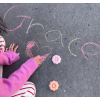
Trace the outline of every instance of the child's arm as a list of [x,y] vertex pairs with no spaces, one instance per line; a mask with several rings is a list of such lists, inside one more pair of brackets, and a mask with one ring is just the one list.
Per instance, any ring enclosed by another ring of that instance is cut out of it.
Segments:
[[[19,59],[19,54],[16,53],[16,51],[18,47],[17,45],[15,48],[14,47],[14,45],[15,44],[11,45],[10,44],[9,50],[8,52],[6,48],[6,52],[4,52],[0,51],[0,65],[10,65]],[[15,49],[13,51],[13,47]]]
[[0,65],[10,65],[19,59],[19,55],[14,52],[10,51],[8,51],[4,52],[0,51]]
[[38,64],[35,59],[31,58],[32,59],[27,60],[19,69],[12,74],[10,75],[8,79],[2,78],[0,78],[0,96],[3,97],[7,97],[15,94],[24,84],[29,78],[32,74],[38,67]]

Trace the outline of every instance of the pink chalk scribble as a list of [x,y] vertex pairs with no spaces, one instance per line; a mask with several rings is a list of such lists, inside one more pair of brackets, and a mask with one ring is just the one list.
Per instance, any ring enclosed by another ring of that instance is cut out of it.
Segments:
[[26,48],[26,51],[30,57],[34,57],[34,56],[31,51],[31,49],[34,45],[35,47],[35,42],[33,41],[29,41]]
[[49,54],[45,54],[43,57],[42,55],[39,59],[41,64],[47,57],[48,57],[50,53],[47,53]]
[[[37,52],[39,49],[39,48],[35,41],[29,41],[26,47],[26,51],[28,55],[32,58],[34,58],[34,56],[31,51],[32,47],[34,47],[36,44],[38,48]],[[50,50],[50,53],[48,53],[40,57],[39,59],[41,63],[48,57],[51,52]],[[41,48],[48,47],[49,47],[49,46],[45,46]],[[50,49],[51,49],[51,48],[50,47]]]
[[21,17],[28,18],[32,18],[30,16],[20,15],[16,16],[17,17]]
[[[85,54],[93,56],[99,54],[100,52],[93,54],[86,52],[83,50],[83,47],[89,44],[96,45],[98,47],[99,47],[100,50],[100,46],[99,45],[93,42],[87,42],[89,43],[85,43],[81,48],[79,48],[82,52],[84,57],[88,60],[89,60],[85,55]],[[93,62],[88,61],[91,63]]]
[[[20,25],[19,25],[15,28],[10,30],[5,27],[6,30],[9,31],[14,31],[18,29],[19,27],[20,29],[26,17],[27,18],[31,18],[31,17],[23,15],[19,15],[15,17],[24,17]],[[21,6],[23,5],[16,5],[12,7],[5,13],[3,20],[3,24],[4,24],[5,18],[8,12],[15,7]]]

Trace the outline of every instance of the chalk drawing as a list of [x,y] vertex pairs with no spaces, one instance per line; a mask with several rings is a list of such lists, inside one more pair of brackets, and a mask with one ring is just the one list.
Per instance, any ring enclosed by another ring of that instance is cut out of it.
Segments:
[[49,48],[50,49],[50,53],[48,53],[40,57],[39,59],[41,63],[41,65],[43,61],[51,54],[52,48],[51,48],[48,46],[44,46],[39,49],[39,48],[36,42],[34,41],[30,41],[27,43],[26,50],[26,51],[30,58],[34,58],[34,56],[31,51],[31,48],[35,46],[36,45],[38,49],[36,52],[38,52],[40,49],[45,48]]
[[39,48],[36,42],[34,41],[30,41],[27,43],[26,50],[26,51],[29,56],[29,57],[33,58],[31,57],[35,57],[34,56],[31,51],[32,47],[34,47],[36,45],[39,51]]
[[41,47],[38,51],[37,49],[37,53],[40,49],[45,48],[49,48],[50,49],[50,53],[48,53],[40,57],[40,59],[41,65],[43,61],[51,54],[52,50],[52,48],[48,46],[45,46]]
[[83,47],[89,44],[95,45],[95,46],[99,47],[100,50],[100,46],[97,44],[93,42],[87,42],[89,43],[85,43],[81,48],[79,48],[82,52],[84,57],[91,63],[93,63],[89,61],[89,60],[85,55],[85,54],[93,56],[99,54],[100,52],[93,54],[86,52],[83,50]]
[[[19,27],[20,29],[26,17],[27,18],[31,18],[31,17],[23,15],[19,15],[16,17],[24,17],[20,25],[19,25],[15,28],[10,30],[5,27],[6,30],[9,31],[14,31],[18,29]],[[4,25],[5,18],[8,12],[12,9],[19,6],[23,6],[21,5],[16,5],[12,7],[5,13],[5,14],[3,18],[3,23]]]
[[71,54],[72,55],[76,57],[78,56],[74,54],[73,54],[70,49],[70,46],[72,42],[78,40],[79,39],[83,40],[81,38],[77,38],[75,39],[74,39],[71,41],[70,42],[68,45],[68,48]]
[[42,27],[44,29],[43,25],[39,23],[32,24],[32,23],[34,19],[35,18],[33,18],[30,23],[28,28],[26,32],[28,34],[29,29],[33,26],[38,25]]
[[16,16],[17,17],[21,17],[28,18],[32,18],[30,16],[20,15]]
[[45,46],[41,47],[41,48],[37,50],[37,53],[40,49],[45,48],[49,48],[50,49],[50,53],[49,54],[52,52],[52,48],[49,46]]
[[[61,38],[61,45],[64,47],[62,40],[62,33],[60,31],[56,30],[50,30],[52,31],[48,31],[45,35],[45,38],[47,41],[48,42],[56,41],[57,39]],[[57,31],[59,33],[59,37],[53,40],[48,41],[50,40],[48,40],[46,35],[49,34],[53,32],[54,32]]]

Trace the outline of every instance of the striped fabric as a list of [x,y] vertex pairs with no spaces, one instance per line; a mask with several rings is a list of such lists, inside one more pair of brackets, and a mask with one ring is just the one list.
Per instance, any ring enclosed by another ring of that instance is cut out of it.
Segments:
[[1,35],[0,38],[0,51],[4,51],[5,49],[5,41],[3,37]]
[[24,85],[18,92],[11,96],[12,97],[35,97],[36,93],[36,88],[34,84],[34,83],[27,81]]

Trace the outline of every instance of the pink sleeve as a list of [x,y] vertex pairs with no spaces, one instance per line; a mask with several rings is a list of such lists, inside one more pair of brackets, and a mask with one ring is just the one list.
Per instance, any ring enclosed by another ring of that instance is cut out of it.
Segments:
[[0,65],[10,65],[19,59],[19,55],[17,53],[10,51],[8,51],[4,52],[0,51]]
[[28,60],[19,68],[19,69],[12,74],[10,75],[8,79],[2,78],[0,78],[0,96],[3,97],[8,97],[16,93],[24,84],[29,78],[36,69],[37,69],[38,65],[34,59],[32,58]]

